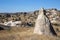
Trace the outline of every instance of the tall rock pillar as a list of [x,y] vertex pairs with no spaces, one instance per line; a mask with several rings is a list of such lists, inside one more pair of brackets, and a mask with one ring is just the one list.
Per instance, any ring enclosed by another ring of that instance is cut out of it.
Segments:
[[39,11],[39,14],[36,20],[35,24],[34,33],[42,35],[44,34],[47,35],[52,35],[50,34],[56,35],[56,33],[53,28],[50,21],[46,15],[45,11],[42,7]]

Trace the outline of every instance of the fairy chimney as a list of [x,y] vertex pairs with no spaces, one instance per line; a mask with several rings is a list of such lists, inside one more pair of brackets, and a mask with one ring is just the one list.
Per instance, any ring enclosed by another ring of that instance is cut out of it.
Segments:
[[57,35],[52,26],[50,21],[46,15],[46,13],[44,9],[45,8],[42,8],[39,10],[39,14],[36,20],[35,24],[34,33],[42,35],[44,34],[47,35],[52,35],[50,34],[54,35]]

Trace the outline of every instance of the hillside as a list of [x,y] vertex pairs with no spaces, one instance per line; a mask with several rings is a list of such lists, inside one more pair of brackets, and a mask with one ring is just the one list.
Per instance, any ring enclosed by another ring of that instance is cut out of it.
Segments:
[[[39,10],[35,10],[37,11],[27,12],[23,12],[11,13],[0,13],[0,23],[3,23],[11,20],[14,21],[22,21],[22,24],[23,22],[26,26],[26,22],[27,23],[31,22],[33,26],[34,24],[38,14]],[[46,9],[46,14],[52,22],[53,24],[53,21],[57,20],[56,21],[58,22],[57,25],[59,23],[60,19],[60,10],[54,9]],[[55,22],[55,23],[56,23],[57,22]]]
[[57,36],[54,36],[42,35],[33,34],[34,27],[35,25],[35,21],[38,15],[39,11],[40,10],[38,10],[31,12],[24,12],[10,13],[0,13],[0,23],[2,23],[7,22],[12,20],[13,21],[21,21],[22,22],[20,26],[18,27],[14,26],[16,27],[12,27],[8,30],[0,30],[0,40],[60,40],[60,10],[54,9],[44,9],[46,10],[46,14],[50,20],[53,26],[53,27],[57,34]]

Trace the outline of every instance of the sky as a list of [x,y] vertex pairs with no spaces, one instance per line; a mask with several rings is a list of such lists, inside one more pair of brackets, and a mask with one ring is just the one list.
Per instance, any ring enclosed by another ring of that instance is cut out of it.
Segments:
[[55,8],[60,9],[60,0],[0,0],[0,12],[22,12],[33,11],[38,10],[43,7],[43,8],[47,9],[51,8]]

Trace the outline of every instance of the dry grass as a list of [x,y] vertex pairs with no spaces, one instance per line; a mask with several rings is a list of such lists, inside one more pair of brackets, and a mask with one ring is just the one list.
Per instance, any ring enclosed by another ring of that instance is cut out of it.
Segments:
[[[18,27],[20,28],[13,27],[12,29],[8,31],[6,30],[4,30],[0,31],[0,40],[60,40],[60,34],[59,36],[60,32],[57,32],[58,36],[57,37],[53,36],[41,35],[34,34],[33,31],[34,27]],[[54,28],[56,31],[56,27],[55,25]],[[57,27],[58,28],[60,29],[60,27]]]

